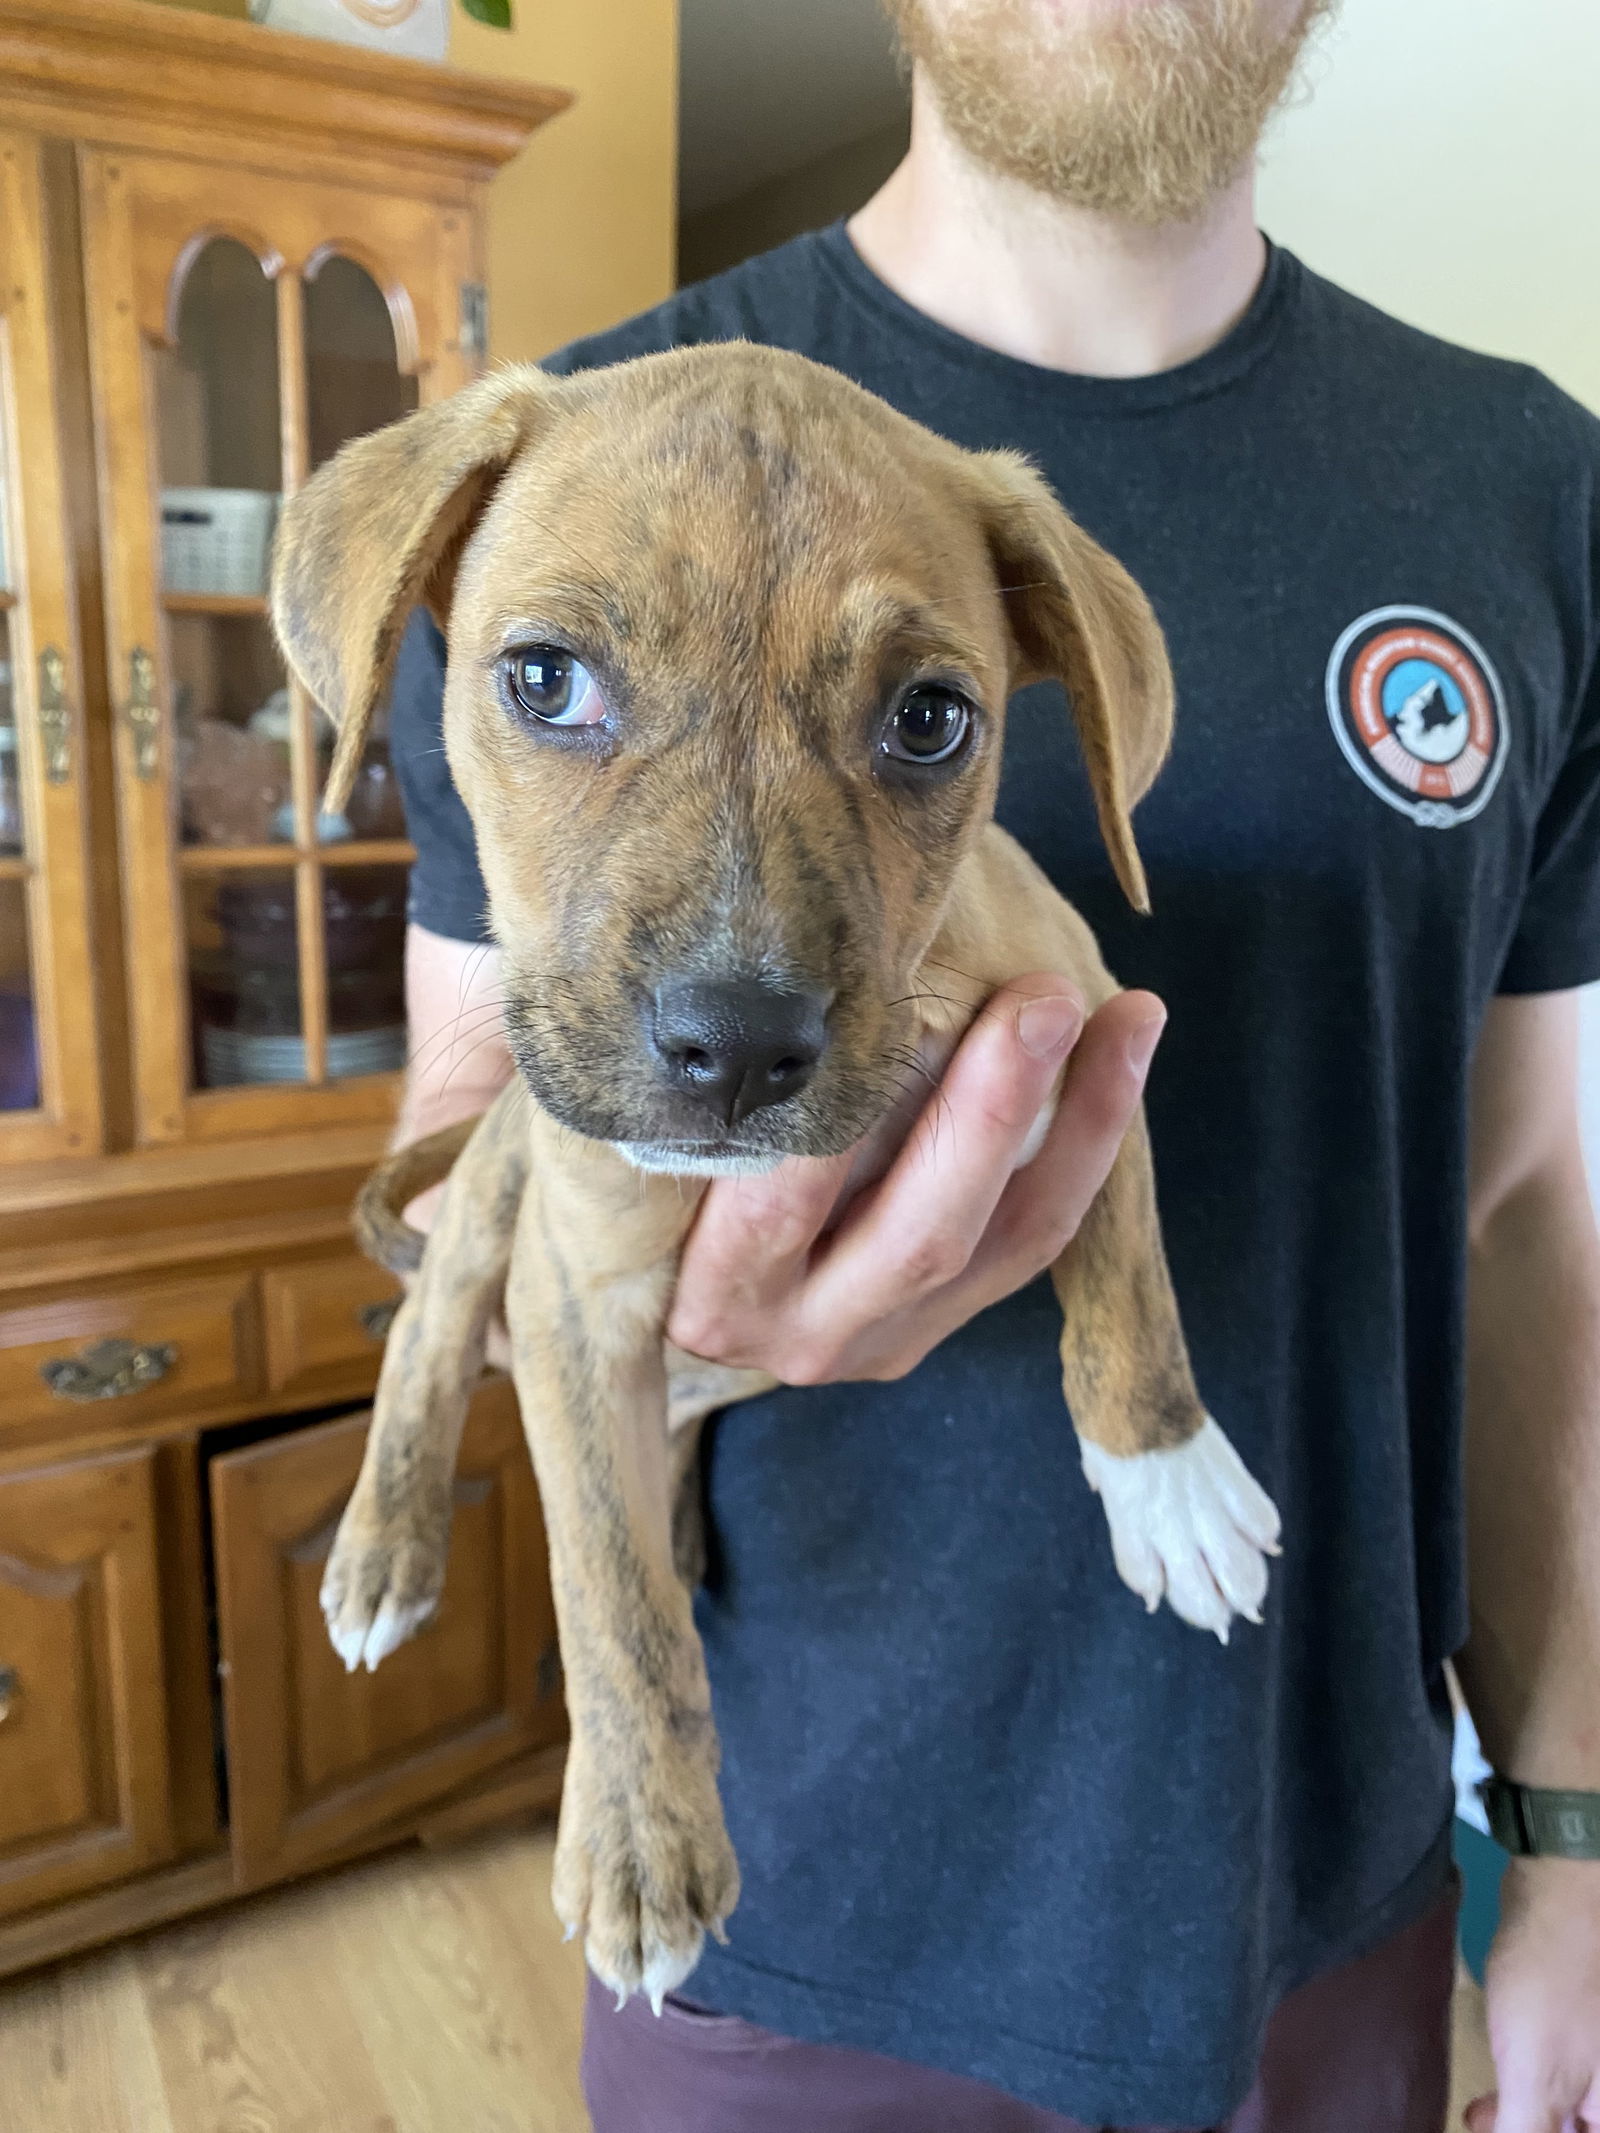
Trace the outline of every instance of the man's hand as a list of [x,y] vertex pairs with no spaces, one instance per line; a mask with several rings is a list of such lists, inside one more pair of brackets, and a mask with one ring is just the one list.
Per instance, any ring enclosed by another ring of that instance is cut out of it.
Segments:
[[[1085,1022],[1080,997],[1058,977],[1036,974],[999,989],[967,1034],[888,1173],[853,1204],[839,1228],[818,1245],[852,1164],[850,1154],[823,1163],[794,1159],[763,1178],[717,1181],[707,1195],[685,1252],[668,1337],[694,1353],[767,1371],[793,1384],[903,1375],[969,1317],[1032,1279],[1059,1255],[1102,1185],[1132,1118],[1165,1015],[1150,993],[1120,994]],[[513,1071],[499,1021],[499,958],[411,926],[406,968],[413,1060],[397,1140],[411,1140],[486,1107]],[[1019,1172],[1013,1168],[1063,1059],[1071,1060],[1057,1115],[1037,1156]],[[426,1229],[441,1188],[435,1188],[406,1209],[407,1219]],[[508,1366],[507,1337],[498,1325],[490,1331],[490,1361]]]
[[1538,1858],[1513,1860],[1502,1884],[1502,1920],[1489,1962],[1486,1984],[1488,2022],[1498,2078],[1498,2094],[1475,2100],[1464,2119],[1471,2133],[1600,2133],[1600,1862]]
[[[890,1170],[852,1204],[836,1231],[823,1235],[851,1165],[849,1154],[826,1161],[793,1159],[766,1176],[717,1181],[706,1197],[685,1251],[667,1336],[697,1356],[762,1370],[794,1385],[904,1376],[957,1327],[1049,1267],[1071,1239],[1110,1169],[1136,1108],[1166,1013],[1150,993],[1119,994],[1085,1022],[1080,997],[1058,977],[1034,974],[1000,988],[968,1032]],[[1037,1155],[1020,1171],[1014,1167],[1062,1062],[1072,1055],[1056,1117]]]
[[[435,934],[413,923],[407,929],[405,968],[409,1038],[409,1062],[405,1091],[392,1145],[401,1146],[485,1111],[513,1075],[514,1065],[504,1036],[500,954],[497,948],[466,943]],[[402,1212],[411,1226],[426,1233],[431,1227],[446,1185],[443,1181],[414,1198]],[[510,1373],[512,1362],[509,1337],[498,1313],[487,1331],[486,1360],[493,1367]]]

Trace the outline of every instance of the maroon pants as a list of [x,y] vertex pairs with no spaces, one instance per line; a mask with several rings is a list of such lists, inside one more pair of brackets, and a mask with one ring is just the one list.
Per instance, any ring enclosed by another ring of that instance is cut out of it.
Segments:
[[[637,1996],[617,2013],[610,1996],[591,1979],[583,2048],[583,2083],[595,2133],[1094,2133],[1077,2122],[1015,2100],[986,2085],[865,2052],[798,2042],[738,2020],[668,2004],[659,2021]],[[1313,1980],[1282,2003],[1270,2025],[1256,2084],[1240,2109],[1218,2133],[1444,2133],[1448,2106],[1450,2009],[1455,1967],[1455,1900],[1453,1895],[1421,1921],[1362,1958]]]

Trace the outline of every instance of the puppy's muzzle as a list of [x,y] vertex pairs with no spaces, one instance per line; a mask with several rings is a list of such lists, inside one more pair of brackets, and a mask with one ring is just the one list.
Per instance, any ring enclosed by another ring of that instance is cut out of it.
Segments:
[[703,1107],[724,1129],[731,1129],[754,1112],[796,1096],[807,1085],[827,1045],[826,1018],[831,996],[817,989],[777,989],[754,978],[729,981],[679,980],[661,984],[645,1008],[647,1046],[661,1085]]

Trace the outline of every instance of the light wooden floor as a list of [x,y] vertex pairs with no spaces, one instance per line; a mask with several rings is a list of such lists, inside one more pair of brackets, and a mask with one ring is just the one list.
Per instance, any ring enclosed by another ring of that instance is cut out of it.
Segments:
[[[588,2133],[575,2073],[583,1975],[577,1951],[562,1944],[548,1904],[550,1835],[545,1831],[505,1834],[451,1852],[402,1851],[0,1987],[0,2133]],[[1477,1994],[1467,1985],[1458,2002],[1458,2090],[1452,2125],[1487,2064]]]

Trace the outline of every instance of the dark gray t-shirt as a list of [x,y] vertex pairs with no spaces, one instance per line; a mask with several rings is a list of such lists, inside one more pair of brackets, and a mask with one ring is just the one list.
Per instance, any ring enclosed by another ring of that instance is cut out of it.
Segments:
[[[1267,1622],[1221,1647],[1123,1589],[1061,1405],[1053,1293],[1041,1282],[971,1322],[902,1383],[784,1391],[725,1413],[708,1442],[714,1560],[699,1606],[724,1751],[723,1795],[745,1882],[728,1947],[707,1950],[692,1996],[774,2028],[952,2068],[1089,2123],[1214,2124],[1241,2100],[1271,2008],[1289,1988],[1410,1923],[1444,1888],[1450,1799],[1444,1660],[1465,1634],[1461,1501],[1466,1093],[1473,1040],[1492,994],[1560,989],[1600,976],[1599,425],[1533,371],[1447,347],[1372,310],[1277,251],[1248,314],[1220,347],[1171,373],[1117,382],[1060,374],[983,349],[908,309],[863,266],[840,226],[756,260],[556,359],[570,370],[676,344],[747,336],[824,360],[963,445],[1021,447],[1149,592],[1168,634],[1180,689],[1175,753],[1137,820],[1155,916],[1134,918],[1111,880],[1059,695],[1031,689],[1013,707],[999,815],[1095,927],[1112,970],[1171,1007],[1148,1095],[1165,1232],[1201,1392],[1285,1515]],[[483,937],[482,882],[439,746],[440,646],[428,626],[411,633],[395,695],[395,741],[417,847],[412,916],[444,935]]]

